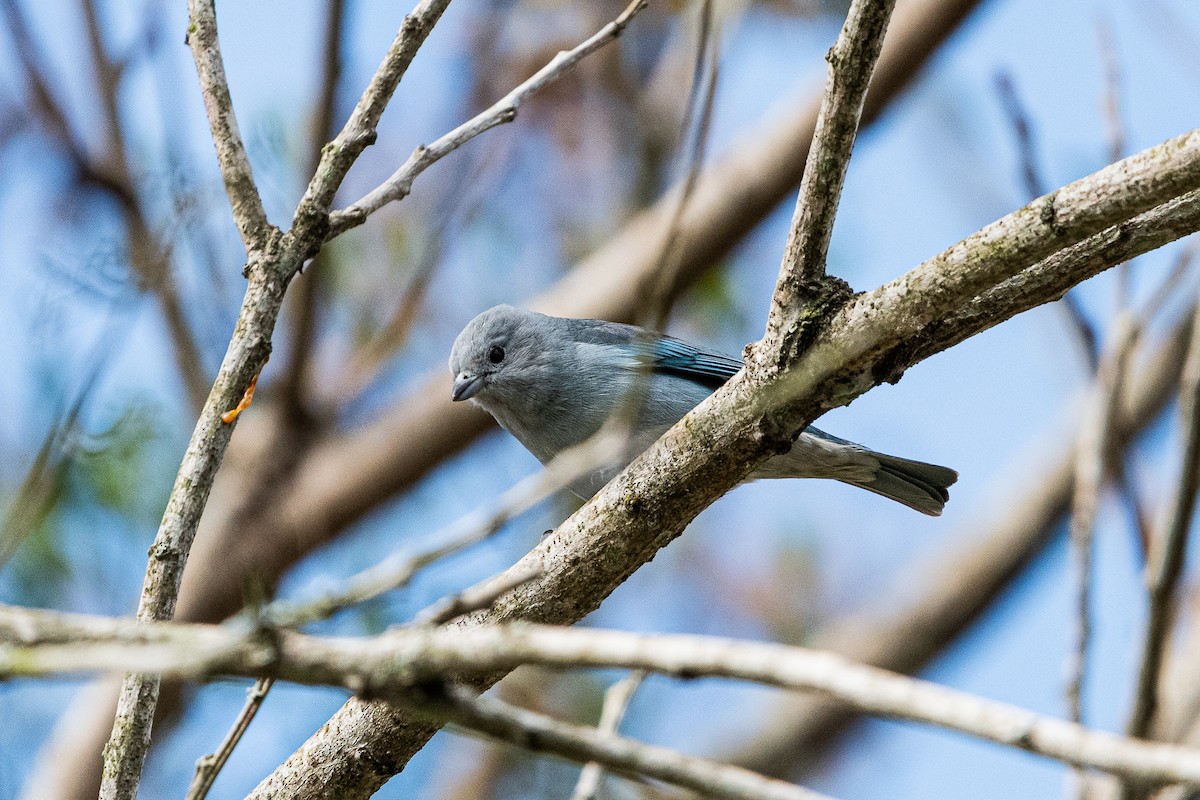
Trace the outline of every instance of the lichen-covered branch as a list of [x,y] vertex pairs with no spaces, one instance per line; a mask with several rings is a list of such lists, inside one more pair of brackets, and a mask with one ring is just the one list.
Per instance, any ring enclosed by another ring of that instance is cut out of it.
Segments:
[[[151,554],[138,611],[138,620],[161,620],[173,617],[183,569],[216,473],[231,436],[233,417],[222,417],[240,404],[270,355],[271,339],[287,286],[306,261],[318,252],[329,233],[329,208],[341,182],[359,154],[374,140],[377,122],[413,57],[450,0],[423,0],[405,20],[385,58],[340,134],[323,151],[319,166],[295,212],[292,229],[284,234],[267,223],[238,130],[217,41],[215,10],[211,0],[190,0],[189,40],[196,63],[221,170],[237,224],[249,257],[246,269],[249,284],[236,327],[216,381],[201,412],[170,497]],[[128,675],[123,684],[110,739],[105,748],[101,796],[105,800],[134,799],[158,697],[158,675]],[[556,79],[562,70],[541,76],[539,86]],[[623,19],[637,10],[631,5]]]
[[[917,567],[910,573],[921,576],[917,583],[922,589],[915,597],[908,579],[872,603],[873,608],[814,633],[811,646],[839,653],[861,663],[908,674],[918,672],[969,626],[1056,537],[1069,510],[1077,443],[1073,439],[1061,441],[1054,456],[1024,473],[1007,494],[1000,512],[976,515],[963,527],[962,536],[949,536],[952,548],[939,548],[932,563]],[[800,774],[817,762],[840,730],[856,716],[855,709],[819,696],[799,695],[776,704],[762,731],[728,760],[753,770],[782,777]],[[1114,436],[1120,450],[1126,450],[1159,417],[1172,396],[1186,352],[1191,317],[1179,321],[1169,335],[1150,354],[1122,392],[1124,401]],[[989,296],[990,303],[1005,303],[1005,293],[999,289]],[[975,517],[988,520],[982,528]]]
[[[288,282],[324,241],[324,226],[297,226],[285,235],[268,224],[238,129],[218,44],[213,0],[189,0],[189,38],[221,170],[237,226],[249,258],[246,272],[249,284],[229,347],[191,438],[151,551],[137,616],[140,621],[171,619],[174,613],[182,574],[207,499],[233,430],[222,416],[237,407],[269,357],[272,336]],[[104,750],[104,767],[100,795],[103,800],[133,800],[149,740],[160,681],[157,675],[133,674],[124,679],[110,738]],[[313,182],[327,194],[324,207],[309,198],[299,206],[298,216],[311,222],[314,216],[325,218],[334,191],[353,160],[352,156],[340,173],[324,171]],[[423,37],[405,37],[403,27],[392,50],[409,49],[408,61]],[[386,102],[369,90],[361,104],[374,108],[375,121]]]

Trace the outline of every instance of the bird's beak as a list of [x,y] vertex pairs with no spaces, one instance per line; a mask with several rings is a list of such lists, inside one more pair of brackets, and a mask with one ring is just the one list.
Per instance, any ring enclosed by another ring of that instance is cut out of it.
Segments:
[[452,401],[460,401],[470,399],[483,388],[483,376],[464,372],[457,374],[453,382]]

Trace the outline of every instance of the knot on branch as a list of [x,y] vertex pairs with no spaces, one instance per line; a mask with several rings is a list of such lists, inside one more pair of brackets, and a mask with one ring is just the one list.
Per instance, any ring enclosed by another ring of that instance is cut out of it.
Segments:
[[257,247],[248,251],[248,257],[242,272],[243,277],[249,280],[255,277],[262,279],[270,277],[278,268],[282,244],[284,239],[284,234],[277,226],[269,225],[264,235],[257,240],[262,243]]
[[1053,192],[1045,196],[1039,212],[1039,219],[1045,225],[1057,236],[1062,236],[1066,231],[1066,227],[1059,222],[1056,206],[1057,193]]
[[882,355],[871,368],[870,373],[872,385],[878,385],[882,383],[896,384],[903,376],[908,366],[921,359],[918,354],[927,351],[932,333],[938,328],[934,325],[929,330],[905,340]]
[[776,290],[775,309],[765,338],[758,346],[760,363],[775,375],[788,370],[812,344],[833,318],[855,295],[848,282],[834,276],[822,275],[815,279],[804,281],[791,281]]
[[278,260],[280,276],[289,279],[299,272],[304,264],[316,256],[329,235],[331,224],[330,214],[327,208],[320,208],[315,204],[305,203],[297,210],[292,229],[286,238],[281,256]]

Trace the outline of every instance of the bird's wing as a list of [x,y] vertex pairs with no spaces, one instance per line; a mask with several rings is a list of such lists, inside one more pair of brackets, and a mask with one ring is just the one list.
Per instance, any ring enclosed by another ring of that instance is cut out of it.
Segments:
[[743,366],[740,360],[720,353],[699,348],[684,341],[630,325],[594,320],[568,320],[571,334],[575,340],[583,343],[609,345],[631,348],[653,373],[671,375],[689,380],[713,391],[721,386]]
[[652,370],[656,373],[681,377],[715,390],[729,380],[742,366],[742,361],[720,353],[704,350],[681,340],[670,337],[663,337],[649,343]]

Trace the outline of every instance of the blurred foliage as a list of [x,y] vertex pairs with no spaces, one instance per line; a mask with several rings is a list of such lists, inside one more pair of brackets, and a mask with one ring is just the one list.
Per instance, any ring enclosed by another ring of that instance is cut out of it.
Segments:
[[[136,531],[147,536],[157,524],[173,475],[174,452],[167,452],[161,430],[161,411],[145,400],[131,400],[106,428],[94,434],[81,434],[72,427],[65,432],[57,427],[46,449],[47,457],[38,461],[28,475],[23,489],[10,507],[4,534],[6,545],[15,551],[11,574],[18,599],[38,605],[55,605],[72,573],[71,540],[82,519],[106,519],[105,511],[124,522],[91,527],[91,536]],[[85,540],[74,544],[88,547]]]
[[156,524],[162,513],[164,499],[173,479],[169,457],[163,450],[161,410],[144,399],[136,399],[129,402],[107,428],[81,442],[77,457],[71,461],[67,474],[69,501],[85,505],[98,504],[126,518],[136,527]]

